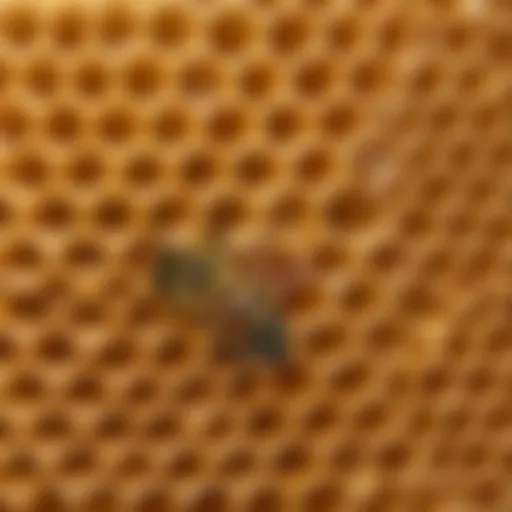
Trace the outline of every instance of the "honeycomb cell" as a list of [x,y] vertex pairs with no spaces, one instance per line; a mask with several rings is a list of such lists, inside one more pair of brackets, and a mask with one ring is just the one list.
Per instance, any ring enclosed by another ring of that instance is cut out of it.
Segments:
[[324,434],[330,430],[336,425],[337,418],[336,413],[333,409],[332,404],[326,402],[324,403],[319,403],[313,406],[306,411],[304,416],[303,423],[305,431],[310,433],[313,435],[320,435]]
[[37,439],[47,440],[48,439],[62,439],[71,434],[73,430],[73,425],[71,420],[68,416],[66,411],[54,411],[49,409],[42,413],[41,413],[34,423],[34,434]]
[[194,186],[211,184],[218,171],[218,156],[213,152],[204,148],[199,148],[192,150],[183,156],[181,165],[183,169],[183,175],[186,183]]
[[170,457],[166,465],[166,470],[173,478],[180,479],[189,479],[194,477],[201,470],[202,462],[195,452],[189,449],[182,448]]
[[386,404],[381,401],[375,400],[369,400],[359,405],[355,412],[353,419],[356,427],[359,432],[367,434],[368,433],[373,433],[376,431],[386,422],[387,418]]
[[315,245],[311,258],[315,268],[323,272],[328,271],[334,271],[343,264],[345,257],[344,250],[331,242],[327,241],[328,242],[322,242],[315,244]]
[[119,508],[119,498],[113,490],[107,487],[96,487],[86,494],[83,499],[83,509],[89,512],[95,511],[104,512],[110,512]]
[[42,227],[54,230],[65,230],[72,224],[75,216],[75,212],[71,204],[65,198],[57,196],[54,197],[48,196],[38,207],[35,212],[35,219]]
[[86,149],[82,150],[78,150],[75,154],[70,157],[69,166],[69,176],[73,183],[82,186],[94,185],[100,180],[104,172],[104,162],[100,153],[93,149]]
[[130,38],[135,32],[137,23],[133,12],[129,9],[125,9],[120,5],[115,5],[101,11],[97,17],[96,26],[95,24],[100,41],[109,47],[119,47],[130,43]]
[[334,369],[329,379],[330,383],[334,390],[341,392],[353,392],[359,390],[368,380],[370,376],[367,368],[364,362],[354,360],[356,361],[348,361]]
[[11,219],[13,215],[13,210],[12,206],[6,198],[0,198],[0,226],[5,226],[5,224],[8,224]]
[[68,9],[60,8],[55,14],[50,23],[50,30],[52,38],[59,50],[74,50],[78,48],[83,44],[85,39],[88,34],[88,21],[81,9],[68,8]]
[[386,318],[378,318],[378,317],[370,322],[365,332],[365,336],[364,341],[367,345],[368,349],[377,354],[384,354],[398,350],[404,345],[404,334],[400,324],[400,319]]
[[43,361],[55,364],[64,364],[68,362],[73,358],[75,350],[73,344],[66,333],[52,332],[47,332],[39,341],[39,348],[38,353]]
[[303,122],[297,110],[291,105],[276,105],[268,114],[266,121],[266,129],[269,139],[279,143],[285,142],[298,136],[302,128]]
[[164,413],[153,414],[145,426],[145,434],[149,439],[166,441],[171,438],[179,434],[181,426],[179,419],[172,414],[173,413]]
[[136,97],[146,97],[157,93],[162,80],[162,73],[158,61],[145,57],[138,57],[125,65],[123,73],[123,81],[129,92]]
[[297,225],[305,217],[307,210],[307,206],[298,193],[291,192],[291,193],[277,197],[273,204],[270,205],[269,219],[270,223],[276,226],[288,226]]
[[129,184],[135,187],[143,187],[151,185],[159,181],[162,172],[160,159],[157,156],[148,152],[140,152],[130,157],[126,163],[126,170],[124,173]]
[[224,456],[220,464],[221,471],[229,477],[231,478],[235,478],[243,476],[251,472],[255,466],[254,456],[251,452],[243,448],[234,448]]
[[33,268],[37,268],[41,263],[43,259],[40,250],[33,241],[29,240],[20,239],[18,240],[13,240],[7,251],[6,258],[11,268],[24,271],[28,271]]
[[348,15],[343,16],[335,16],[330,22],[326,31],[327,41],[332,49],[347,51],[352,49],[360,36],[361,27],[359,25],[358,20]]
[[130,222],[130,210],[122,197],[113,197],[106,197],[98,203],[95,213],[95,221],[104,229],[114,231],[121,230],[127,226]]
[[10,82],[10,71],[8,65],[5,61],[5,59],[1,59],[0,62],[0,91],[4,91],[8,86]]
[[303,472],[311,463],[311,458],[306,447],[298,443],[288,442],[288,443],[280,447],[277,453],[275,454],[273,464],[276,472],[285,476],[293,475]]
[[98,362],[108,368],[123,366],[129,363],[134,358],[134,348],[130,339],[122,336],[117,336],[110,339],[101,346],[98,351],[97,358]]
[[322,118],[321,123],[324,131],[327,136],[337,137],[342,136],[348,136],[355,128],[357,121],[357,114],[354,110],[354,106],[348,102],[338,102],[327,106],[322,114]]
[[56,142],[68,144],[73,143],[80,135],[82,128],[81,118],[76,108],[70,105],[63,105],[61,106],[57,106],[51,110],[47,122],[47,132]]
[[250,187],[265,183],[271,178],[275,171],[275,162],[270,153],[263,148],[261,149],[250,149],[243,152],[238,158],[236,162],[236,174],[242,184]]
[[281,373],[275,376],[274,384],[276,389],[285,396],[292,397],[304,391],[307,387],[310,377],[309,373],[303,368],[296,366],[292,366]]
[[11,5],[7,6],[7,11],[2,21],[1,30],[2,38],[7,42],[18,47],[25,47],[32,44],[37,40],[41,27],[38,13],[26,6],[21,6]]
[[102,264],[105,256],[102,249],[94,240],[82,239],[78,239],[71,242],[67,248],[66,253],[66,260],[75,268],[93,268]]
[[203,97],[218,90],[221,84],[222,74],[212,63],[211,59],[207,57],[184,61],[180,75],[180,80],[183,91],[187,96],[198,97]]
[[21,373],[21,372],[11,378],[9,393],[12,397],[22,401],[32,401],[40,399],[44,396],[45,393],[44,384],[38,376],[28,372]]
[[322,483],[314,484],[307,489],[301,497],[301,510],[305,512],[316,511],[327,512],[339,510],[340,504],[340,495],[337,485],[328,483],[320,482]]
[[226,491],[215,486],[205,486],[199,488],[191,498],[186,510],[192,512],[204,512],[208,511],[215,512],[221,512],[229,510],[229,504],[230,500]]
[[186,359],[190,350],[187,344],[187,340],[179,336],[166,336],[157,345],[154,356],[155,363],[166,366],[171,365],[178,365],[183,363]]
[[190,404],[203,402],[212,392],[212,384],[201,375],[191,375],[183,378],[177,389],[177,399],[182,403],[190,403]]
[[76,67],[73,71],[74,88],[80,95],[84,99],[96,98],[100,99],[102,95],[106,93],[110,80],[108,69],[105,63],[100,60],[92,59],[87,59],[79,61]]
[[505,61],[510,58],[510,55],[512,55],[512,39],[509,34],[507,30],[503,28],[498,28],[500,29],[495,30],[490,38],[488,47],[489,57],[498,61],[502,60]]
[[384,18],[379,24],[377,31],[377,39],[384,48],[389,51],[394,52],[401,48],[410,38],[410,29],[407,24],[406,18],[398,14],[391,13],[388,17]]
[[211,204],[207,206],[206,215],[208,226],[216,230],[224,231],[230,228],[234,227],[242,221],[246,213],[243,205],[237,197],[231,196],[226,194],[212,199]]
[[217,143],[232,143],[243,136],[247,125],[247,120],[242,109],[238,106],[231,105],[227,105],[215,109],[207,121],[207,132],[212,140]]
[[162,490],[158,488],[154,489],[145,489],[137,498],[132,509],[137,512],[164,512],[170,508],[172,503],[169,499],[166,493]]
[[412,93],[418,96],[425,97],[433,95],[440,87],[443,77],[441,74],[441,70],[436,63],[432,63],[424,62],[416,69],[411,73],[409,85]]
[[138,376],[128,382],[124,394],[126,401],[133,404],[146,403],[153,401],[156,397],[158,392],[158,387],[152,378],[145,376]]
[[83,374],[85,375],[77,375],[69,384],[68,394],[72,400],[78,403],[88,402],[92,402],[100,400],[103,394],[103,387],[100,381],[91,375]]
[[333,322],[329,320],[317,322],[307,334],[305,340],[307,351],[313,356],[323,355],[331,353],[344,344],[346,340],[346,335],[338,323]]
[[123,438],[130,433],[131,428],[131,424],[127,417],[122,413],[114,411],[105,411],[97,420],[93,428],[95,437],[104,440],[109,440]]
[[334,447],[330,455],[333,467],[336,471],[345,472],[357,469],[361,465],[364,460],[365,454],[360,445],[352,439],[351,441],[343,442]]
[[22,478],[29,478],[37,473],[38,467],[38,461],[34,458],[30,452],[22,451],[18,451],[10,454],[10,455],[5,465],[5,470],[9,476],[19,479]]
[[239,81],[239,85],[242,93],[250,99],[256,99],[260,98],[264,100],[271,92],[276,83],[276,75],[275,71],[265,60],[261,59],[260,61],[250,62],[246,64],[240,72]]
[[354,63],[349,73],[349,79],[356,92],[361,95],[373,94],[385,86],[387,79],[387,73],[386,64],[375,59],[365,58],[358,62]]
[[283,508],[283,502],[282,493],[278,490],[269,486],[260,486],[255,489],[247,499],[245,505],[248,512],[280,512]]
[[61,78],[61,71],[54,61],[50,58],[38,58],[28,64],[26,71],[26,75],[25,79],[30,90],[32,92],[39,97],[46,98],[54,96],[59,89]]
[[129,111],[119,106],[115,106],[104,110],[98,121],[98,134],[101,140],[105,140],[112,144],[121,144],[129,141],[134,134],[135,126],[136,121]]
[[46,312],[47,305],[44,295],[37,291],[26,291],[14,294],[9,298],[10,304],[10,311],[14,318],[22,321],[31,322],[36,322],[42,319]]
[[371,307],[374,300],[371,285],[363,281],[353,280],[353,281],[346,283],[340,293],[340,306],[346,311],[356,313],[364,311]]
[[16,346],[15,341],[8,333],[3,333],[3,331],[0,335],[0,363],[8,363],[12,361],[15,357],[18,350]]
[[348,189],[339,191],[333,190],[330,192],[329,196],[323,205],[325,222],[331,229],[347,232],[360,229],[364,226],[370,224],[375,217],[376,209],[376,205],[367,194],[361,191]]
[[61,512],[67,510],[66,501],[61,491],[47,487],[38,491],[33,499],[32,507],[31,508],[40,512],[48,512],[52,511]]
[[128,450],[120,456],[115,468],[115,472],[119,477],[131,480],[136,478],[148,471],[150,464],[147,455],[139,450]]
[[218,51],[224,53],[234,53],[246,50],[252,38],[252,33],[254,29],[253,24],[254,17],[250,16],[245,11],[235,12],[224,11],[217,15],[212,21],[209,30],[211,45]]
[[368,258],[371,269],[378,274],[389,273],[400,269],[403,264],[406,257],[404,253],[404,249],[401,245],[400,240],[390,239],[392,240],[380,240],[372,247]]
[[253,410],[248,420],[248,428],[250,433],[255,436],[264,436],[273,435],[279,431],[283,420],[279,411],[268,407],[261,408]]
[[62,455],[59,465],[60,470],[63,474],[76,476],[87,474],[95,470],[96,463],[95,458],[95,454],[86,446],[73,446],[66,449],[66,450]]
[[30,129],[30,124],[28,120],[28,115],[25,110],[13,104],[2,105],[0,112],[0,130],[7,143],[13,143],[11,144],[22,142],[27,136]]
[[302,62],[299,66],[296,72],[295,81],[298,92],[307,97],[314,97],[328,93],[332,78],[332,71],[328,62],[324,59],[320,58]]
[[459,71],[458,76],[458,81],[457,83],[458,89],[462,94],[467,95],[477,94],[484,84],[485,80],[485,71],[480,63],[471,63]]
[[176,106],[172,107],[170,106],[159,109],[152,118],[152,132],[158,141],[169,143],[179,141],[185,138],[186,135],[189,128],[189,120],[186,111]]
[[311,32],[307,19],[296,13],[290,12],[277,17],[269,28],[269,42],[273,50],[281,54],[289,55],[293,54],[302,48],[306,44]]
[[204,430],[207,438],[214,440],[225,438],[233,431],[233,421],[229,414],[223,411],[217,411],[213,413],[206,419],[205,428]]
[[45,158],[34,150],[29,150],[16,155],[13,159],[11,170],[12,176],[12,180],[18,182],[23,185],[29,187],[38,187],[44,184],[48,179],[48,163]]
[[193,20],[186,10],[177,5],[171,5],[167,6],[163,5],[157,7],[152,14],[148,29],[151,39],[159,46],[166,48],[178,47],[184,44],[190,35],[192,28]]

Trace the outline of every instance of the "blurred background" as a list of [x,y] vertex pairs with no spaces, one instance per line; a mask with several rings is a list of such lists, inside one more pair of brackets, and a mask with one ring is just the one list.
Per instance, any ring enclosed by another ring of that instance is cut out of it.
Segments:
[[[5,511],[219,511],[506,512],[512,511],[512,173],[512,3],[504,0],[241,0],[45,2],[3,0],[0,4],[0,510]],[[266,231],[314,266],[318,276],[308,293],[288,306],[290,366],[282,370],[211,361],[205,329],[181,322],[153,292],[148,277],[154,248],[171,237],[191,237],[213,230],[237,239]]]

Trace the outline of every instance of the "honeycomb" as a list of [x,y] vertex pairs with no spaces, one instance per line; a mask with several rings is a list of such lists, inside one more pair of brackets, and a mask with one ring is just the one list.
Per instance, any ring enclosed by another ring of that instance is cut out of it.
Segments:
[[[209,0],[126,2],[43,2],[4,0],[0,5],[0,503],[1,511],[159,511],[512,512],[512,3],[508,0]],[[267,229],[313,264],[319,275],[311,290],[288,308],[293,365],[282,371],[210,361],[205,332],[172,315],[148,287],[148,266],[153,249],[165,238],[213,229],[241,238]]]

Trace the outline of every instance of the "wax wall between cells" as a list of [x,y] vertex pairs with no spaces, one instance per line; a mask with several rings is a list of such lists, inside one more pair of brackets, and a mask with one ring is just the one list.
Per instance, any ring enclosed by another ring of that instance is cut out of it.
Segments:
[[[491,511],[512,510],[510,430],[511,240],[510,172],[512,144],[510,7],[505,2],[407,1],[260,0],[238,3],[193,0],[189,2],[105,3],[89,6],[3,2],[0,9],[0,503],[8,510],[218,510]],[[154,250],[162,241],[214,231],[241,240],[269,232],[313,264],[318,277],[308,293],[290,302],[287,313],[292,367],[282,372],[260,367],[249,373],[236,364],[211,362],[207,334],[190,328],[153,294],[148,277]]]

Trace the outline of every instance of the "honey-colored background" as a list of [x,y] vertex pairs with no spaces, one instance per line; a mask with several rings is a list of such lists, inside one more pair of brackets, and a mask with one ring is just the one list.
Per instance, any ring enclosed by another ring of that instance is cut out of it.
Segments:
[[[3,0],[0,4],[0,510],[5,511],[115,510],[160,511],[508,512],[512,511],[512,5],[504,0],[216,0],[51,3]],[[319,276],[311,291],[289,307],[291,368],[282,371],[258,367],[250,371],[234,363],[213,363],[208,356],[208,333],[184,325],[153,296],[147,278],[151,252],[161,240],[214,226],[240,237],[268,230],[317,267]]]

